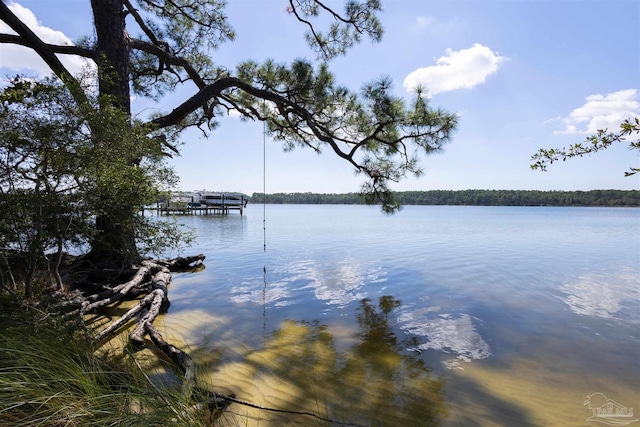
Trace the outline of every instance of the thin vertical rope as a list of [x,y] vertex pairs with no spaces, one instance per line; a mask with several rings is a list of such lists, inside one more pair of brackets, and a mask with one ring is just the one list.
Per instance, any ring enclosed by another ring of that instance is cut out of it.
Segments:
[[[263,121],[263,252],[266,253],[266,121]],[[262,294],[263,302],[262,300],[263,310],[263,335],[266,340],[267,317],[266,304],[267,278],[266,263],[266,258],[263,268],[263,290]]]
[[[263,121],[263,251],[266,252],[266,121]],[[265,269],[266,272],[266,266]]]

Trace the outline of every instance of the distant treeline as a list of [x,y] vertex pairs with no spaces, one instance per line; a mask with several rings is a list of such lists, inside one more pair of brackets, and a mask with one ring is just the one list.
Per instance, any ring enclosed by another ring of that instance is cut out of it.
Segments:
[[[487,206],[584,206],[607,207],[640,207],[640,190],[602,190],[580,191],[538,191],[516,190],[431,190],[429,191],[408,191],[395,193],[396,199],[403,205],[464,205]],[[266,195],[266,202],[272,204],[364,204],[363,199],[359,193],[328,194],[308,193],[275,193]],[[264,203],[264,193],[254,193],[251,197],[251,203]]]

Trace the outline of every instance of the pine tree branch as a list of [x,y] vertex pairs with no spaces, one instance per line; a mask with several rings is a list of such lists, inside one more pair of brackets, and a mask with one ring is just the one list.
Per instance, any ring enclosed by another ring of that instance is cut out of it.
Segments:
[[88,100],[79,82],[68,70],[57,57],[55,52],[49,45],[45,43],[25,24],[15,15],[3,1],[0,1],[0,20],[4,21],[9,27],[17,33],[19,37],[26,43],[22,45],[29,47],[34,50],[60,79],[66,84],[75,100],[80,105],[89,105]]
[[[95,50],[73,45],[56,45],[42,42],[46,47],[55,53],[58,54],[74,55],[94,60],[97,56]],[[18,35],[6,34],[0,34],[0,44],[13,44],[31,48],[33,47],[26,39]]]

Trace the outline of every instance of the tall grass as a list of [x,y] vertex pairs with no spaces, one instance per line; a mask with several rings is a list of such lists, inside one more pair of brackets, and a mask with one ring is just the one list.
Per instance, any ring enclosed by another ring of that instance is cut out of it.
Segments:
[[0,427],[43,426],[59,427],[102,426],[154,426],[169,425],[190,427],[208,425],[207,410],[197,411],[188,410],[191,404],[182,400],[179,385],[170,383],[159,386],[151,383],[148,377],[126,358],[98,357],[90,344],[75,333],[46,320],[36,321],[37,316],[26,313],[24,309],[13,310],[0,302]]

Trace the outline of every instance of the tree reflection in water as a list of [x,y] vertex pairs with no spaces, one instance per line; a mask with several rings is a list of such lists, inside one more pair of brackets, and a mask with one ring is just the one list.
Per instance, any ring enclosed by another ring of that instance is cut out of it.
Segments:
[[[361,300],[357,315],[359,330],[356,335],[357,342],[345,350],[337,352],[334,337],[319,321],[307,322],[286,321],[266,342],[264,348],[247,356],[254,381],[270,385],[271,390],[261,390],[271,397],[265,402],[282,409],[313,412],[323,417],[370,426],[424,426],[439,425],[439,419],[447,414],[442,395],[443,380],[431,377],[431,371],[416,354],[408,354],[405,349],[415,345],[412,339],[401,341],[393,330],[394,317],[390,315],[402,302],[390,296],[382,296],[376,305],[369,299]],[[258,417],[262,425],[316,425],[319,421],[263,411]]]

